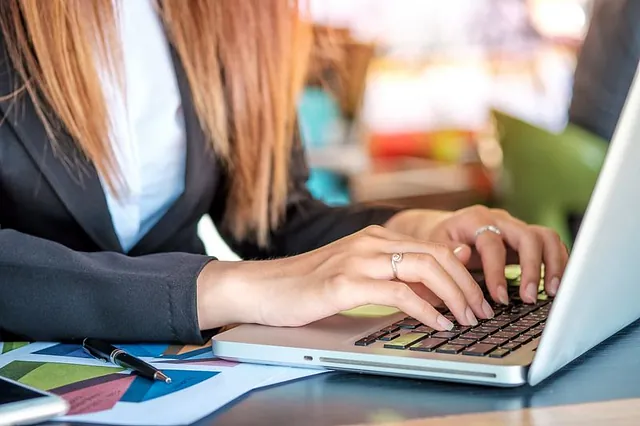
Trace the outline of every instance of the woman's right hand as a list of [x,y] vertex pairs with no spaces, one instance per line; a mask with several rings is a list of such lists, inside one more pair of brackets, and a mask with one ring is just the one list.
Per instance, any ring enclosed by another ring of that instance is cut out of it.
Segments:
[[[255,323],[273,326],[301,326],[346,310],[369,304],[393,306],[436,330],[448,330],[454,325],[433,307],[444,303],[462,325],[475,325],[478,318],[490,318],[494,315],[479,286],[451,249],[445,245],[419,241],[377,226],[372,226],[311,252],[287,258],[266,261],[222,262],[210,262],[203,270],[198,280],[198,312],[201,330],[234,323]],[[403,253],[403,259],[397,263],[397,280],[394,275],[390,257],[395,253]]]

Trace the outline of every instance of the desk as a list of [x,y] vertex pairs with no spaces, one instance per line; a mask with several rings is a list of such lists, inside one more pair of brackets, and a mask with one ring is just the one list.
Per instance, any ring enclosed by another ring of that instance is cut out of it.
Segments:
[[[333,426],[389,422],[395,426],[472,425],[556,426],[571,424],[603,425],[620,424],[640,424],[640,323],[636,323],[576,361],[552,378],[535,387],[524,387],[505,389],[343,373],[330,373],[252,393],[223,410],[198,422],[193,426],[278,425]],[[589,419],[590,423],[582,423],[582,419]]]
[[628,425],[638,425],[639,415],[640,399],[630,399],[632,400],[615,401],[600,403],[585,404],[548,408],[542,408],[480,414],[475,414],[416,420],[390,424],[386,426],[457,426],[461,425],[470,426],[566,426],[573,425],[590,426],[613,425],[617,426]]

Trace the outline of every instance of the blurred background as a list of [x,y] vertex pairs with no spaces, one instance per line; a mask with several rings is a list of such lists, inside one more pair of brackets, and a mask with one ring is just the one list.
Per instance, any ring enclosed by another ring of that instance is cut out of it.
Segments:
[[[299,104],[300,126],[311,169],[309,188],[315,196],[334,206],[357,202],[452,210],[478,203],[504,208],[525,220],[555,227],[570,246],[574,235],[571,220],[583,212],[606,146],[590,151],[591,159],[579,158],[589,149],[577,146],[584,139],[598,139],[578,129],[569,129],[567,120],[575,66],[593,12],[590,0],[309,0],[317,37],[308,84]],[[567,205],[568,196],[557,187],[576,189],[575,184],[557,185],[559,179],[583,180],[584,191]],[[563,139],[579,139],[578,144],[571,142],[568,153],[561,154]]]

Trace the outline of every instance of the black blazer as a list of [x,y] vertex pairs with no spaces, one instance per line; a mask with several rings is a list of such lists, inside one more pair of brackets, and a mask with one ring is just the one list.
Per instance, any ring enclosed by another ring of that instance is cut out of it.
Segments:
[[[204,254],[204,247],[197,234],[197,224],[203,215],[210,214],[227,244],[243,258],[260,259],[297,254],[317,248],[371,224],[381,224],[396,212],[385,208],[330,208],[312,198],[306,188],[307,170],[303,152],[298,143],[292,154],[291,190],[285,223],[273,232],[271,248],[263,250],[250,242],[236,242],[220,222],[226,199],[226,172],[209,149],[196,117],[185,73],[174,51],[174,63],[181,93],[187,133],[187,166],[185,190],[166,214],[129,253],[124,254],[114,230],[102,187],[93,165],[84,159],[68,135],[59,138],[58,143],[65,157],[56,154],[28,96],[22,95],[17,100],[0,102],[0,283],[0,339],[71,340],[89,336],[117,341],[152,341],[200,343],[204,340],[198,328],[196,301],[196,277],[205,264],[216,259]],[[19,78],[10,65],[4,45],[0,39],[0,96],[6,96],[18,86]]]

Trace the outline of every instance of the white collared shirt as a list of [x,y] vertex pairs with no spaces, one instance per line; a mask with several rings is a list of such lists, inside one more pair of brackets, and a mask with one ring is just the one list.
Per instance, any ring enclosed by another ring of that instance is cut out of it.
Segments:
[[128,191],[118,198],[103,184],[114,228],[124,251],[128,253],[158,221],[184,191],[186,162],[186,135],[180,95],[169,46],[160,18],[154,8],[153,0],[126,0],[120,2],[119,27],[123,50],[123,68],[125,80],[124,97],[107,76],[102,76],[113,128],[112,144],[120,170]]

